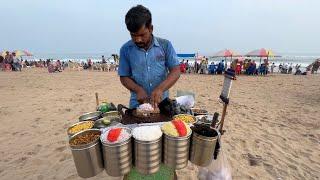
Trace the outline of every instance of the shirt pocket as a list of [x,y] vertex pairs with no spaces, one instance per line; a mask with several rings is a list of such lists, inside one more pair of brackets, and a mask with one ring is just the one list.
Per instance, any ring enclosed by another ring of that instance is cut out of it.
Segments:
[[158,81],[161,81],[165,79],[167,74],[165,63],[164,57],[163,56],[163,60],[156,60],[153,65],[153,74]]

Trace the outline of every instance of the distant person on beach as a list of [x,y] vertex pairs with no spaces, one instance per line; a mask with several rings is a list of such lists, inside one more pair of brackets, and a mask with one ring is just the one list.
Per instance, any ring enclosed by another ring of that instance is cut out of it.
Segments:
[[278,69],[278,72],[282,72],[282,71],[283,66],[281,62]]
[[3,70],[4,70],[5,65],[4,61],[4,57],[0,55],[0,69]]
[[292,64],[291,62],[288,69],[288,74],[291,74],[293,69]]
[[21,67],[19,58],[17,57],[15,52],[12,53],[13,64],[12,62],[13,68],[12,67],[13,71],[21,71]]
[[106,62],[104,55],[102,55],[102,63],[105,64]]
[[188,59],[185,64],[186,68],[186,72],[189,73],[190,73],[190,65]]
[[103,54],[102,57],[102,62],[101,67],[102,71],[106,71],[107,69],[106,59],[105,58]]
[[267,75],[269,71],[269,63],[268,59],[264,59],[264,72],[265,70],[264,74]]
[[271,68],[271,72],[273,75],[274,71],[275,66],[276,67],[274,62],[273,64],[272,62]]
[[183,60],[180,64],[180,71],[181,73],[185,73],[186,71],[186,65],[184,61],[184,58]]
[[224,60],[223,60],[219,62],[217,69],[217,74],[222,74],[223,70],[224,72],[225,66],[224,68],[225,64],[224,66]]
[[257,65],[256,64],[255,60],[253,60],[251,65],[252,67],[252,75],[258,75]]
[[175,51],[170,41],[154,36],[153,33],[152,16],[150,10],[141,5],[134,6],[126,13],[125,20],[126,26],[132,38],[120,48],[120,59],[118,73],[121,82],[131,93],[130,104],[130,108],[136,108],[139,104],[149,102],[155,107],[165,98],[169,97],[168,89],[172,87],[176,83],[180,76],[179,62]]
[[5,70],[10,70],[8,71],[12,70],[13,59],[12,54],[11,55],[9,51],[6,51],[6,54],[4,60],[5,66]]
[[86,68],[91,70],[92,68],[92,63],[91,59],[88,59],[87,61],[87,65],[88,67]]
[[317,73],[318,69],[319,71],[320,63],[320,59],[316,60],[311,66],[312,66],[311,69],[311,74]]
[[240,63],[238,59],[237,61],[236,67],[236,71],[235,69],[237,75],[240,75],[242,71],[242,62],[244,61],[240,61]]
[[57,67],[58,71],[61,71],[62,69],[62,65],[60,61],[61,60],[57,60],[56,65],[56,69]]
[[197,61],[198,60],[195,60],[194,69],[194,73],[198,74],[196,73],[198,73],[199,65]]

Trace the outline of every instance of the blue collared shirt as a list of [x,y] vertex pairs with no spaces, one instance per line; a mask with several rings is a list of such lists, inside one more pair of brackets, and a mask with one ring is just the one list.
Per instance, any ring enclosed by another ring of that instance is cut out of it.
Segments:
[[[170,41],[153,36],[152,43],[147,51],[144,49],[139,47],[131,40],[126,43],[121,47],[120,52],[120,59],[118,72],[118,76],[129,77],[132,79],[147,92],[148,95],[150,96],[153,90],[158,86],[167,78],[168,72],[171,68],[179,65],[176,53]],[[139,104],[137,100],[136,93],[131,91],[130,108],[136,108]],[[168,90],[163,93],[163,99],[169,96]]]

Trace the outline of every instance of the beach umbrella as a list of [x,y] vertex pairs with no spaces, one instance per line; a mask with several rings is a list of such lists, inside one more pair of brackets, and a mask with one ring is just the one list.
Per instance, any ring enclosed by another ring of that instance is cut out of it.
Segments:
[[5,57],[7,50],[2,50],[4,51],[1,51],[0,55],[3,57]]
[[229,49],[227,49],[219,51],[212,56],[214,57],[224,57],[225,59],[225,69],[227,66],[227,57],[230,57],[231,58],[230,62],[231,60],[232,62],[232,57],[237,57],[241,56],[241,55],[233,50]]
[[262,57],[266,57],[268,61],[269,56],[270,57],[280,57],[278,54],[277,56],[275,52],[274,54],[274,51],[263,48],[259,49],[257,49],[250,52],[246,54],[246,56],[251,57],[260,57],[260,63],[261,65],[261,61]]
[[17,50],[13,52],[17,53],[16,54],[16,56],[33,56],[33,54],[25,50]]

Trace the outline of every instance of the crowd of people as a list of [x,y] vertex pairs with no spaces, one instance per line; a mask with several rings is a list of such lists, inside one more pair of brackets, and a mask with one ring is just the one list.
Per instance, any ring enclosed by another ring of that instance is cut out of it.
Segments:
[[3,71],[20,71],[24,68],[47,68],[47,69],[49,73],[60,72],[67,68],[71,69],[84,70],[89,70],[112,71],[116,71],[118,66],[117,61],[114,63],[107,60],[106,60],[104,56],[102,56],[101,61],[97,62],[93,62],[91,59],[87,59],[87,61],[85,62],[79,62],[71,60],[65,61],[49,59],[30,60],[24,59],[21,57],[16,56],[15,52],[9,53],[11,52],[7,51],[4,56],[0,55],[0,70]]
[[[255,60],[249,59],[242,60],[234,59],[228,66],[225,60],[221,60],[217,63],[212,61],[209,65],[209,59],[205,57],[199,61],[189,62],[189,60],[183,59],[180,64],[180,69],[181,73],[209,74],[223,74],[226,69],[230,68],[234,69],[237,75],[243,74],[250,75],[266,75],[269,73],[276,73],[301,75],[305,75],[308,73],[306,71],[302,72],[301,68],[301,64],[292,65],[294,63],[280,63],[278,67],[273,63],[270,64],[268,60],[264,59],[262,62],[257,64]],[[118,58],[116,58],[117,61],[111,63],[110,61],[106,60],[104,56],[101,57],[101,61],[95,62],[88,58],[86,62],[66,61],[48,59],[44,60],[40,59],[36,61],[37,60],[24,60],[20,57],[16,56],[15,52],[10,53],[9,51],[6,51],[5,56],[0,56],[0,70],[5,71],[20,71],[24,68],[36,67],[47,68],[49,73],[58,72],[62,72],[65,68],[83,70],[115,71],[117,70],[118,66]],[[317,72],[320,66],[320,58],[306,68],[307,71],[311,71],[312,74]]]
[[316,61],[304,72],[302,72],[301,68],[301,64],[296,64],[294,67],[293,63],[280,63],[276,72],[276,67],[275,63],[269,63],[269,59],[263,59],[258,65],[255,60],[249,59],[241,60],[235,59],[231,62],[229,66],[227,64],[224,59],[217,63],[214,62],[208,63],[208,58],[205,58],[200,61],[196,61],[193,63],[189,63],[189,60],[183,59],[180,64],[180,69],[181,73],[187,73],[210,74],[221,74],[228,68],[234,69],[237,75],[243,74],[248,75],[266,75],[270,73],[272,74],[277,72],[278,73],[287,74],[302,75],[306,75],[307,73],[306,71],[311,71],[312,74],[318,71],[320,64],[320,60]]
[[186,60],[185,62],[184,58],[180,64],[180,69],[181,73],[190,73],[207,74],[221,74],[224,72],[225,68],[224,60],[223,60],[219,63],[216,66],[213,61],[209,66],[208,63],[208,58],[204,58],[199,62],[195,61],[194,63],[189,63],[189,60]]
[[[264,60],[264,63],[261,63],[257,68],[257,62],[256,64],[255,60],[247,59],[243,61],[236,59],[228,66],[224,59],[217,63],[213,62],[212,61],[209,65],[208,63],[208,58],[205,58],[199,62],[195,61],[194,63],[189,63],[189,59],[185,61],[184,58],[180,64],[180,69],[181,73],[188,73],[209,74],[223,74],[223,73],[227,68],[231,68],[235,71],[237,75],[243,74],[252,75],[266,75],[270,72],[269,69],[269,65],[268,60]],[[271,66],[271,74],[272,72],[273,74],[275,65],[274,66],[274,62]]]
[[10,53],[9,51],[6,51],[4,57],[1,54],[0,59],[0,66],[1,70],[12,71],[21,71],[22,67],[21,64],[21,60],[17,57],[15,52]]

